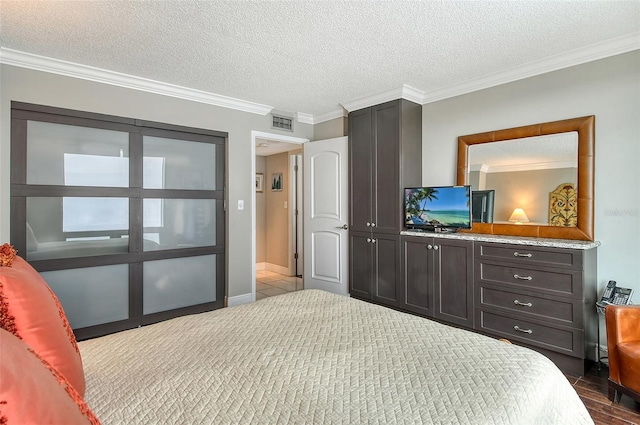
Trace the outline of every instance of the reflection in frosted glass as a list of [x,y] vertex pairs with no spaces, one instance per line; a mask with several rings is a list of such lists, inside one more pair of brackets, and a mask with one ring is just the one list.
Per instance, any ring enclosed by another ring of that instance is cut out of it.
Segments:
[[143,217],[145,245],[144,251],[164,249],[172,249],[216,245],[216,200],[208,199],[161,199],[149,198],[143,200]]
[[42,272],[40,274],[50,286],[60,301],[72,328],[76,329],[121,320],[127,319],[129,310],[129,269],[127,264]]
[[216,145],[214,144],[156,137],[144,136],[143,141],[143,187],[147,189],[175,189],[198,190],[216,190]]
[[34,121],[27,121],[27,184],[115,187],[129,187],[129,134],[125,132]]
[[201,256],[152,261],[146,261],[143,266],[143,313],[147,314],[216,301],[216,255]]
[[63,197],[63,232],[79,232],[129,229],[129,198],[99,198],[77,197]]
[[[129,204],[127,198],[95,198],[27,197],[26,248],[27,246],[26,260],[35,260],[92,256],[129,252],[128,234],[128,210]],[[83,202],[68,202],[76,200]]]
[[129,181],[129,159],[124,157],[115,157],[91,155],[72,154],[64,153],[64,184],[67,186],[87,186],[110,187],[128,187]]

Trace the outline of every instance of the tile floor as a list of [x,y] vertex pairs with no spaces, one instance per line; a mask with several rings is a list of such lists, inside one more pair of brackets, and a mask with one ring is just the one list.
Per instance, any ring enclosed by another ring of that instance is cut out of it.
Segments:
[[256,272],[256,301],[267,297],[286,293],[303,289],[303,282],[301,278],[282,275],[268,270],[260,270]]

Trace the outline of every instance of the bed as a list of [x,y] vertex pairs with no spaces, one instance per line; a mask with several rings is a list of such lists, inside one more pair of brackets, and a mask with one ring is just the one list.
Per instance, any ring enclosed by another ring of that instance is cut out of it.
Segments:
[[103,424],[275,424],[339,423],[511,424],[594,424],[584,405],[566,378],[549,359],[534,351],[369,303],[316,290],[306,290],[269,298],[253,303],[175,319],[78,343],[82,357],[86,384],[85,400]]

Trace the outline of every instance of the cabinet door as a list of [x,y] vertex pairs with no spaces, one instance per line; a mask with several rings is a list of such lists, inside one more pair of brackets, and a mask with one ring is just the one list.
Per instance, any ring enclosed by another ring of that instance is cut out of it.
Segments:
[[349,114],[349,178],[350,194],[349,223],[352,231],[369,231],[372,218],[372,198],[373,176],[371,108],[367,108]]
[[372,299],[372,280],[374,267],[373,264],[373,247],[371,235],[367,232],[350,232],[350,242],[349,247],[350,253],[349,257],[350,265],[349,287],[351,296],[363,299]]
[[441,239],[435,238],[433,251],[435,304],[434,317],[469,328],[473,328],[473,241]]
[[425,316],[433,316],[433,285],[430,273],[433,267],[433,238],[403,238],[402,250],[403,248],[403,281],[402,308]]
[[373,250],[374,256],[373,291],[373,299],[385,305],[399,306],[401,302],[400,273],[400,262],[399,235],[391,235],[372,233],[372,240]]
[[397,100],[373,107],[372,117],[373,129],[374,163],[373,168],[374,172],[372,221],[375,232],[390,233],[400,233],[401,228],[403,208],[402,201],[402,191],[399,180],[400,122],[400,104]]

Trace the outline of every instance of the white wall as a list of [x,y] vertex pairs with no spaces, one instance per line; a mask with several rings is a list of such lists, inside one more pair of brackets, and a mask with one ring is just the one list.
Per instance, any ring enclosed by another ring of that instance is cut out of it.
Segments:
[[[251,130],[273,133],[280,133],[270,127],[269,116],[263,116],[145,92],[5,65],[0,66],[0,242],[10,241],[9,220],[10,121],[10,101],[17,101],[153,121],[227,132],[229,136],[227,155],[228,193],[228,230],[227,234],[228,276],[228,296],[232,297],[251,293],[252,287],[251,274],[256,265],[252,263],[250,252],[253,229],[251,222],[254,176],[251,171]],[[282,132],[283,135],[310,138],[313,134],[313,126],[297,122],[295,126],[296,133]],[[236,208],[238,199],[244,200],[244,210],[240,211]]]
[[429,104],[423,106],[423,185],[446,185],[455,183],[457,136],[589,115],[596,116],[595,201],[595,239],[603,243],[598,249],[598,284],[600,293],[609,279],[616,280],[620,286],[635,288],[634,303],[640,303],[640,50],[613,57]]

